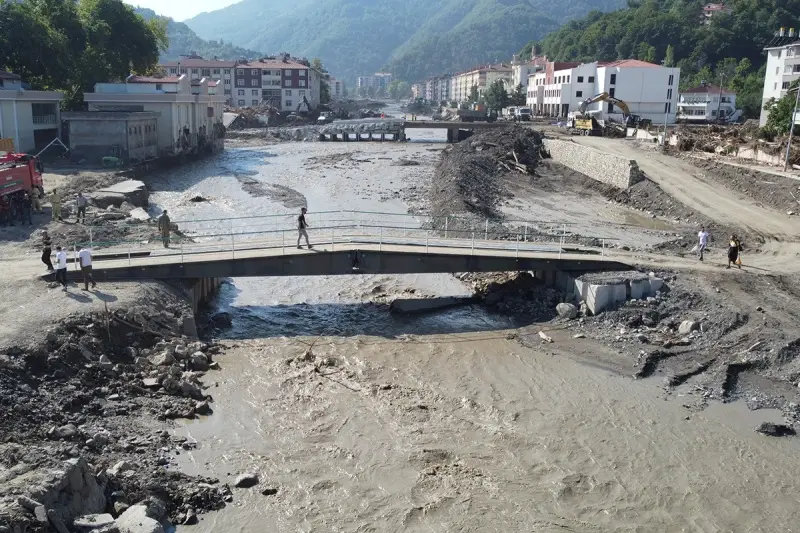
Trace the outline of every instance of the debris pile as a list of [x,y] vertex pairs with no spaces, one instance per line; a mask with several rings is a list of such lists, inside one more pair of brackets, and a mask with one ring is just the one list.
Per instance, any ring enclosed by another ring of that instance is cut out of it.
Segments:
[[466,140],[450,146],[444,150],[441,160],[435,170],[431,186],[431,211],[437,221],[437,226],[443,226],[444,216],[465,215],[466,219],[459,222],[459,227],[450,226],[454,230],[469,230],[478,219],[481,225],[486,218],[498,221],[501,217],[499,207],[504,196],[504,179],[511,173],[520,173],[533,176],[541,159],[548,156],[542,142],[542,135],[533,129],[509,127],[489,130],[472,136]]
[[0,448],[0,473],[4,481],[0,488],[0,531],[71,531],[80,526],[81,514],[108,513],[90,520],[110,521],[107,531],[120,530],[133,513],[160,523],[197,523],[197,514],[221,508],[232,499],[230,488],[213,479],[196,478],[171,471],[175,456],[197,445],[183,437],[175,437],[163,429],[166,420],[212,414],[213,399],[204,390],[202,379],[207,371],[219,368],[214,358],[221,348],[181,335],[189,309],[178,295],[167,291],[148,294],[148,303],[120,310],[71,315],[43,333],[43,339],[29,346],[11,346],[0,355],[0,432],[4,436]]

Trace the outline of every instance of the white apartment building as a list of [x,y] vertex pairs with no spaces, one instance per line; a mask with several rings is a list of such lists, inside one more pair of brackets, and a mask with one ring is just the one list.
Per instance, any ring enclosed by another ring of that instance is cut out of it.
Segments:
[[392,73],[384,73],[378,72],[373,75],[365,76],[359,76],[357,79],[357,89],[366,88],[366,89],[373,88],[376,90],[387,88],[393,79]]
[[[535,114],[554,117],[568,117],[570,113],[578,111],[581,103],[588,98],[604,92],[625,102],[632,113],[657,123],[674,123],[677,114],[678,90],[681,69],[661,66],[638,60],[629,59],[610,62],[596,62],[583,64],[567,62],[562,63],[548,62],[545,70],[529,76],[526,104],[533,109]],[[608,102],[596,102],[588,107],[587,112],[600,119],[611,118],[621,121],[623,112]]]
[[216,80],[221,82],[222,90],[222,94],[224,94],[229,105],[233,105],[233,74],[237,61],[225,61],[213,59],[208,60],[196,55],[190,55],[188,56],[182,56],[179,60],[160,63],[159,67],[164,71],[165,75],[174,77],[184,74],[192,81],[196,81],[205,78]]
[[546,67],[547,61],[546,57],[540,56],[535,56],[531,59],[527,61],[522,61],[514,54],[511,64],[512,68],[512,91],[521,84],[523,91],[527,91],[528,80],[531,74],[541,71]]
[[12,139],[15,151],[24,153],[42,149],[60,135],[60,103],[63,98],[63,93],[51,91],[41,91],[24,89],[22,80],[18,75],[0,70],[0,139]]
[[682,91],[679,96],[677,120],[689,123],[694,122],[703,122],[726,118],[730,119],[736,115],[736,95],[731,91],[714,86],[706,85]]
[[760,116],[760,127],[765,125],[770,111],[764,108],[770,99],[778,100],[787,93],[791,83],[800,78],[800,36],[796,34],[794,28],[790,28],[787,33],[786,28],[781,28],[765,48],[767,55],[766,73],[764,83],[762,99],[762,108]]
[[450,76],[440,76],[427,79],[424,85],[424,98],[430,102],[438,103],[444,101],[448,101],[449,97],[450,81]]
[[328,79],[330,95],[332,99],[339,99],[344,98],[345,94],[345,85],[343,80],[336,79],[332,77]]
[[84,93],[84,99],[90,111],[103,112],[158,112],[157,129],[160,156],[177,154],[197,146],[200,139],[204,139],[210,143],[222,142],[217,130],[221,124],[226,95],[219,92],[219,85],[217,81],[204,78],[192,82],[186,74],[176,77],[166,77],[162,78],[139,76],[129,76],[124,83],[96,83],[94,93]]
[[502,64],[489,65],[483,66],[453,75],[450,80],[449,99],[458,102],[463,102],[468,100],[473,86],[477,87],[479,97],[482,97],[489,86],[497,80],[501,80],[509,91],[513,91],[512,82],[513,75],[511,65]]

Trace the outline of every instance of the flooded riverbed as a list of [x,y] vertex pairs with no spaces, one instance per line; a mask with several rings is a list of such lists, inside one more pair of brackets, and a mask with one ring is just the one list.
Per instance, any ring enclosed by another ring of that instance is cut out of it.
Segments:
[[[385,302],[406,295],[466,295],[470,289],[450,275],[233,278],[223,289],[217,306],[233,315],[233,328],[222,335],[236,346],[220,359],[222,371],[208,375],[215,414],[177,427],[176,431],[199,441],[198,449],[178,456],[182,469],[232,482],[239,472],[258,471],[262,482],[257,488],[235,491],[235,502],[184,531],[225,533],[275,531],[387,531],[430,532],[469,531],[770,532],[795,530],[800,471],[796,441],[771,439],[752,432],[753,422],[742,406],[715,406],[698,414],[684,408],[680,397],[665,397],[658,380],[638,381],[577,361],[618,357],[598,344],[568,338],[540,349],[523,346],[515,336],[528,321],[523,317],[498,316],[474,305],[415,317],[393,316]],[[155,183],[154,201],[180,221],[291,212],[307,202],[313,242],[316,212],[348,209],[400,214],[424,205],[424,193],[442,143],[288,143],[233,149],[203,165],[183,168]],[[194,224],[197,231],[213,229],[217,221]],[[187,198],[200,194],[211,201],[192,204]],[[535,197],[509,208],[527,210]],[[263,488],[277,488],[277,495],[261,495]]]

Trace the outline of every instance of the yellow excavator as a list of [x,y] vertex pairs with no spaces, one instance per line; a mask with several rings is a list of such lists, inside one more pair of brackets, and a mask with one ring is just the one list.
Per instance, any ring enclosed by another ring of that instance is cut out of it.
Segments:
[[584,100],[579,107],[579,113],[575,115],[572,119],[570,127],[570,132],[582,135],[593,135],[600,136],[611,133],[611,129],[615,135],[619,135],[621,132],[624,137],[624,131],[620,132],[620,128],[612,128],[607,125],[605,129],[600,124],[593,116],[587,114],[588,107],[594,103],[607,101],[618,107],[622,112],[625,123],[624,127],[643,127],[652,122],[637,115],[631,114],[629,107],[625,102],[612,96],[608,92],[603,92]]

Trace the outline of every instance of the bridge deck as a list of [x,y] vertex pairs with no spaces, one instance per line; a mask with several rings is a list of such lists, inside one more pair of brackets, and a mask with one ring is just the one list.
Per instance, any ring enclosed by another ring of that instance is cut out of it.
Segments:
[[[564,253],[552,248],[527,249],[517,250],[511,242],[504,248],[473,248],[439,245],[371,243],[367,242],[329,243],[310,250],[293,247],[261,247],[235,250],[181,253],[177,249],[170,255],[153,255],[126,259],[98,260],[93,263],[96,280],[151,279],[187,279],[207,277],[288,276],[365,274],[442,273],[534,270],[545,271],[571,271],[575,272],[628,270],[629,266],[613,259],[596,254],[578,253]],[[80,272],[72,270],[68,273],[71,279],[80,279]]]

